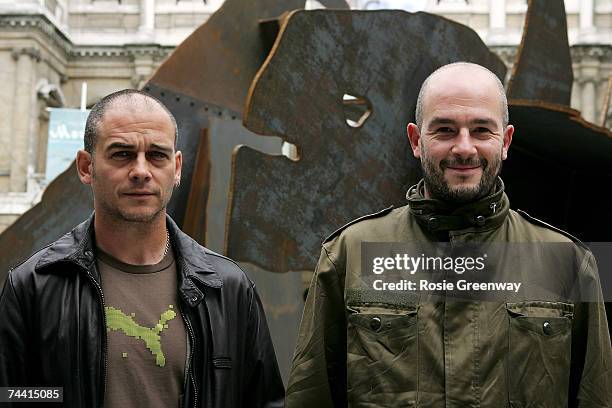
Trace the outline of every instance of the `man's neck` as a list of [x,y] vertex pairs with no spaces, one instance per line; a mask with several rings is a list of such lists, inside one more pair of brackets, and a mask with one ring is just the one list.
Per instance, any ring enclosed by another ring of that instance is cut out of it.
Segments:
[[167,242],[165,210],[154,219],[149,222],[133,222],[116,220],[111,217],[96,213],[94,220],[94,232],[97,247],[118,260],[127,264],[138,265],[152,265],[160,262],[163,258]]

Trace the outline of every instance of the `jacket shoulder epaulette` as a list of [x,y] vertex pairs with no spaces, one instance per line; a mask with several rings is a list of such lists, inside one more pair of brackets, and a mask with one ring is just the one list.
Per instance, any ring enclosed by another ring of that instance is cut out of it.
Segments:
[[351,225],[366,219],[370,219],[379,217],[387,214],[393,210],[394,206],[392,205],[377,212],[365,215],[355,219],[349,222],[336,230],[327,237],[323,242],[324,243],[329,241],[341,233],[345,229]]
[[573,235],[563,230],[548,223],[537,218],[531,216],[523,210],[517,209],[517,213],[519,214],[528,221],[533,224],[547,228],[559,233],[565,236],[570,239],[574,242],[586,248],[588,247],[579,239]]

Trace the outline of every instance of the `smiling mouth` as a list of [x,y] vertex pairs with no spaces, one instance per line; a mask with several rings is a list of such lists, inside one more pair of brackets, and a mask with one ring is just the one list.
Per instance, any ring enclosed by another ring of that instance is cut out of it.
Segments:
[[474,167],[447,167],[447,169],[450,169],[456,171],[467,171],[474,170],[480,168],[480,166],[476,166]]

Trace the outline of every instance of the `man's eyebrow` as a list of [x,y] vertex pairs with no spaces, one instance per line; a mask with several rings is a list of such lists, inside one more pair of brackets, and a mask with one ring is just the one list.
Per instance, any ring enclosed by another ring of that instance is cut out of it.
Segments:
[[106,150],[119,149],[133,149],[135,145],[119,142],[114,142],[107,146]]
[[442,117],[435,117],[430,121],[429,126],[434,126],[444,124],[455,124],[455,121],[451,119]]
[[487,118],[479,118],[472,121],[473,124],[495,125],[497,125],[497,123],[495,120]]
[[[453,119],[441,117],[435,117],[430,121],[429,126],[434,126],[448,124],[454,124],[456,123]],[[471,121],[470,123],[474,125],[488,125],[492,126],[497,125],[496,121],[490,118],[478,118]]]
[[168,153],[172,153],[173,150],[172,147],[169,147],[164,145],[160,145],[155,143],[151,143],[151,148],[157,150]]

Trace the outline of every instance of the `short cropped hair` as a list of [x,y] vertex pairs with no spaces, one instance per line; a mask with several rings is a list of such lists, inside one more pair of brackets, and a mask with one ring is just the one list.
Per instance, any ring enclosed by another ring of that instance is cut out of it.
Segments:
[[495,80],[499,90],[500,101],[502,114],[502,118],[504,129],[509,123],[509,115],[507,98],[504,86],[498,77],[491,71],[485,67],[477,64],[466,62],[457,62],[445,65],[432,72],[424,81],[419,92],[417,100],[415,116],[415,121],[418,128],[421,130],[423,118],[423,102],[426,90],[430,80],[435,74],[450,68],[462,66],[471,67],[476,67],[489,73],[494,80]]
[[104,97],[94,105],[89,114],[86,121],[84,136],[84,149],[93,156],[98,136],[98,130],[99,124],[107,110],[111,107],[113,103],[121,99],[131,100],[135,95],[140,95],[159,105],[169,116],[174,126],[175,132],[175,141],[174,146],[176,147],[178,140],[178,128],[176,120],[173,115],[163,103],[148,93],[134,89],[124,89],[110,94]]

